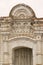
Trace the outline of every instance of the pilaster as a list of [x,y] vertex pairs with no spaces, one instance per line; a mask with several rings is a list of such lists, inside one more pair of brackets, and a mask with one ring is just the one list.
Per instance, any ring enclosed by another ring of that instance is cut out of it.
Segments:
[[8,41],[8,35],[5,35],[3,41],[4,46],[3,51],[3,65],[9,65],[9,49],[7,39]]
[[37,64],[35,65],[42,65],[42,43],[41,38],[41,34],[38,34],[36,38],[37,38],[37,42],[36,51],[36,55],[37,59],[36,60]]

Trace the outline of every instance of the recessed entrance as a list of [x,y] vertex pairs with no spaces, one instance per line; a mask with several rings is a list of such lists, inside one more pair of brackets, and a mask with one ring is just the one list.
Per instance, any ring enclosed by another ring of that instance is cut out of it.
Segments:
[[33,65],[32,60],[32,49],[23,47],[19,48],[13,49],[13,56],[12,61],[13,59],[13,65]]

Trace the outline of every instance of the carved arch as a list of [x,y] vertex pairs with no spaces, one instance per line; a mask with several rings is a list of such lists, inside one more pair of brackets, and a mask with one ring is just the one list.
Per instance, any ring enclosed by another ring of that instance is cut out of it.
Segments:
[[19,4],[15,6],[11,9],[9,16],[13,17],[13,19],[23,19],[35,17],[35,14],[32,8],[27,5],[23,4]]

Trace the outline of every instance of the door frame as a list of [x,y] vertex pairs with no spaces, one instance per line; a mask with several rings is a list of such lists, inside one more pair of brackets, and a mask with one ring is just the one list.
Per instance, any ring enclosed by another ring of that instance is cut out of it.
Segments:
[[33,40],[29,38],[16,38],[9,41],[10,50],[10,53],[8,54],[10,54],[9,58],[10,56],[10,61],[9,61],[11,64],[9,65],[12,65],[12,51],[14,47],[14,49],[21,47],[25,47],[30,48],[32,49],[33,57],[33,65],[36,65],[36,41]]

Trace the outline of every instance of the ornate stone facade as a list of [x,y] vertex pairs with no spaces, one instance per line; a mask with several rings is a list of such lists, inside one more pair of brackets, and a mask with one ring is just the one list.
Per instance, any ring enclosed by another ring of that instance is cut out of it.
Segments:
[[[43,18],[37,18],[35,15],[34,11],[28,6],[24,4],[19,4],[15,6],[15,8],[14,6],[10,12],[8,17],[0,17],[0,65],[14,65],[16,64],[13,64],[12,57],[13,56],[12,51],[13,47],[15,50],[15,48],[24,47],[22,48],[26,47],[32,49],[32,54],[33,56],[32,57],[33,59],[31,64],[27,64],[30,65],[43,65]],[[22,65],[24,65],[23,63]]]

